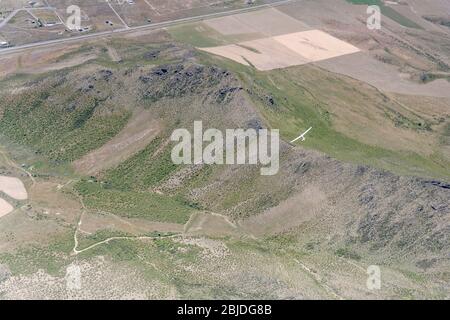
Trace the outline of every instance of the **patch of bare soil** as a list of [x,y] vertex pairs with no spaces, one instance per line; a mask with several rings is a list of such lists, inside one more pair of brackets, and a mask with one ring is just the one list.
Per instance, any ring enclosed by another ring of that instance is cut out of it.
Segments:
[[33,209],[38,211],[49,217],[64,220],[69,223],[74,224],[82,209],[77,199],[73,196],[65,192],[65,185],[72,183],[74,181],[61,182],[65,184],[59,184],[55,181],[40,181],[34,185],[30,192],[30,201],[31,199]]
[[244,230],[257,237],[281,233],[292,228],[296,228],[304,223],[315,219],[324,212],[332,210],[332,206],[328,202],[326,195],[319,187],[312,185],[307,187],[301,192],[286,200],[277,206],[268,210],[260,215],[253,216],[245,220],[239,221],[239,226]]
[[229,236],[237,236],[245,234],[239,229],[237,225],[230,221],[228,217],[221,215],[212,213],[208,213],[197,213],[193,214],[190,220],[186,223],[184,233],[190,236],[210,236],[214,237]]
[[224,242],[218,240],[202,237],[199,238],[184,238],[174,239],[174,241],[189,245],[194,245],[199,247],[203,250],[202,255],[204,259],[213,258],[223,258],[230,255],[232,253],[228,248]]

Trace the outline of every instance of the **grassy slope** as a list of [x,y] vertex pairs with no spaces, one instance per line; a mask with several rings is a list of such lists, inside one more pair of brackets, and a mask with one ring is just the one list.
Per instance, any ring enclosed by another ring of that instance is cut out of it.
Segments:
[[96,210],[104,211],[131,218],[143,218],[154,221],[185,224],[188,220],[191,214],[196,208],[185,200],[180,195],[170,196],[157,194],[150,190],[155,187],[178,168],[170,159],[170,149],[166,147],[159,150],[161,139],[157,138],[145,148],[115,168],[108,170],[101,175],[102,183],[82,181],[75,186],[78,193],[82,196],[87,207]]
[[83,198],[87,207],[96,210],[104,211],[128,218],[145,218],[154,221],[185,224],[188,220],[192,209],[180,199],[146,192],[126,191],[111,189],[101,184],[93,182],[83,181],[76,184],[75,188]]
[[[244,66],[228,60],[218,58],[201,53],[202,58],[205,63],[214,63],[234,71],[240,78],[255,94],[250,96],[273,128],[280,128],[281,135],[285,140],[289,141],[312,125],[314,129],[303,144],[305,147],[319,150],[341,160],[355,163],[364,164],[388,170],[403,175],[412,175],[450,179],[450,174],[447,169],[449,165],[449,160],[445,158],[438,152],[427,158],[417,153],[411,152],[404,152],[389,150],[376,146],[365,144],[353,138],[336,131],[333,126],[333,116],[330,112],[326,102],[317,99],[311,96],[308,89],[299,84],[294,73],[287,70],[275,70],[268,72],[259,72],[252,68]],[[261,97],[266,95],[272,96],[277,103],[276,107],[269,106]],[[409,130],[419,130],[415,125],[410,125],[411,121],[405,118],[406,126],[410,126]],[[342,90],[338,93],[345,99],[349,99],[348,93]],[[390,117],[387,113],[386,122],[392,124]],[[324,84],[330,85],[325,78]]]
[[[210,47],[224,45],[228,43],[227,38],[205,24],[190,24],[188,25],[184,25],[171,28],[169,31],[172,36],[178,39],[185,39],[185,41],[197,47]],[[208,36],[199,36],[198,30],[202,30],[201,33]]]
[[54,161],[60,162],[71,161],[77,159],[88,152],[101,146],[120,131],[128,120],[129,112],[120,112],[109,114],[97,114],[96,110],[101,102],[89,97],[79,99],[73,91],[63,87],[57,94],[64,98],[58,103],[54,103],[47,98],[55,95],[55,87],[47,87],[29,91],[11,99],[3,97],[1,108],[3,115],[0,121],[0,132],[12,140],[30,147]]
[[[59,85],[57,73],[50,73],[41,78],[33,78],[33,89],[24,90],[19,96],[10,97],[6,95],[0,96],[0,137],[3,136],[2,144],[7,142],[16,145],[22,145],[37,156],[26,163],[33,167],[36,175],[47,175],[50,168],[58,166],[64,169],[65,175],[72,173],[64,168],[70,167],[70,163],[91,151],[100,147],[117,134],[126,124],[132,112],[120,106],[111,106],[110,102],[101,100],[92,92],[80,94],[69,81]],[[170,149],[163,150],[162,155],[149,159],[162,140],[157,139],[146,148],[118,167],[105,173],[108,184],[90,183],[84,180],[75,185],[75,190],[82,195],[87,206],[91,209],[110,212],[127,217],[139,217],[162,222],[185,223],[194,209],[180,197],[175,198],[151,193],[149,189],[165,178],[176,169],[170,160]],[[20,77],[17,81],[19,87],[28,81],[31,77]],[[104,68],[105,57],[101,56],[97,61]],[[142,49],[132,56],[141,56],[148,51]],[[74,72],[72,78],[76,77],[76,70],[68,69],[67,73]],[[162,63],[159,58],[148,62],[155,63]],[[114,70],[128,67],[115,65]],[[101,87],[102,83],[97,81],[96,86]],[[6,84],[0,82],[5,88]]]
[[170,158],[170,151],[168,147],[160,152],[162,153],[154,154],[157,152],[161,142],[161,139],[157,138],[144,149],[126,161],[121,164],[116,168],[107,171],[104,175],[104,179],[108,181],[115,189],[122,190],[130,190],[143,191],[155,186],[167,177],[173,172],[177,170],[177,166],[173,164]]

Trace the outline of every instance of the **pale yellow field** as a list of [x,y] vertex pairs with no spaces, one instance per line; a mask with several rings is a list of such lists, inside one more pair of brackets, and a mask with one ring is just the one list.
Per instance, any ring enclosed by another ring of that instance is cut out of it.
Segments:
[[201,50],[230,59],[245,65],[252,65],[260,71],[264,71],[289,67],[328,59],[354,53],[359,52],[359,49],[324,32],[319,30],[311,30],[255,40],[228,45],[209,48],[199,48]]
[[14,210],[14,208],[7,202],[4,199],[0,198],[0,218],[8,214]]
[[17,179],[18,178],[0,176],[0,191],[17,200],[26,200],[28,197],[28,195],[24,185],[21,180]]
[[274,40],[286,47],[296,52],[304,58],[312,62],[324,60],[348,54],[359,52],[360,50],[352,45],[338,39],[320,30],[311,30],[307,31],[301,32],[274,37]]
[[259,70],[263,71],[288,67],[294,65],[299,65],[307,63],[308,61],[304,59],[295,52],[283,46],[281,46],[272,38],[261,39],[245,42],[235,45],[231,45],[213,48],[204,49],[205,51],[231,59],[245,65],[249,65],[249,62]]

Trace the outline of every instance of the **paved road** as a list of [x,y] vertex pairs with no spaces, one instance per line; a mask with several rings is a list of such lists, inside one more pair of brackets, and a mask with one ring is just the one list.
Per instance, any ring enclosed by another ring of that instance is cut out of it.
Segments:
[[110,35],[131,33],[136,31],[160,29],[183,23],[201,21],[211,18],[231,15],[241,13],[253,11],[264,8],[274,7],[289,3],[301,1],[302,0],[282,0],[272,3],[255,6],[223,12],[215,13],[192,17],[173,20],[169,21],[134,27],[118,29],[111,31],[107,31],[95,33],[69,38],[46,41],[8,48],[0,49],[0,55],[2,55],[19,52],[26,49],[42,47],[66,43],[71,42],[75,42],[102,37]]

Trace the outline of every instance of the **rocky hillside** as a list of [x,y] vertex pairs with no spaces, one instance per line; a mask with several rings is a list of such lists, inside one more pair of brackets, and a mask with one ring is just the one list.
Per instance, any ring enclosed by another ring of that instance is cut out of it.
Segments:
[[[283,100],[259,79],[251,86],[239,72],[203,60],[188,48],[165,44],[145,51],[138,63],[108,67],[97,60],[72,69],[45,74],[23,82],[23,88],[16,94],[2,94],[0,102],[0,134],[7,140],[30,150],[47,164],[35,169],[34,176],[39,181],[63,178],[57,173],[48,174],[47,166],[60,165],[71,167],[65,174],[75,180],[74,191],[83,199],[87,209],[93,212],[110,212],[125,218],[135,218],[164,223],[187,223],[192,213],[209,212],[224,216],[239,228],[241,238],[258,240],[288,237],[286,248],[292,246],[319,256],[325,251],[341,258],[394,268],[400,265],[414,274],[433,277],[440,291],[448,274],[450,239],[450,187],[445,178],[434,179],[403,176],[357,163],[347,163],[318,151],[284,142],[281,147],[281,167],[278,176],[259,176],[259,168],[250,166],[175,166],[170,160],[170,134],[175,127],[192,129],[193,121],[202,119],[205,126],[221,129],[230,128],[265,128],[274,126],[274,119],[284,107],[291,108],[295,101],[288,96]],[[316,111],[326,124],[331,116],[324,108],[326,101],[318,101]],[[90,163],[97,157],[103,157],[101,163]],[[299,110],[307,119],[309,109]]]

